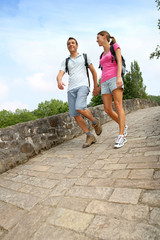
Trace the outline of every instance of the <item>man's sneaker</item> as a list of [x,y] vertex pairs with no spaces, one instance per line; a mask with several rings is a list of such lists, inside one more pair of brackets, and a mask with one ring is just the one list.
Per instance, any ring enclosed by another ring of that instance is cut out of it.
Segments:
[[87,135],[86,137],[86,141],[83,145],[82,147],[84,148],[88,147],[92,144],[96,142],[96,139],[94,135],[92,133],[91,135]]
[[95,119],[97,120],[97,124],[94,125],[93,123],[92,125],[95,129],[96,134],[99,135],[101,134],[102,130],[101,124],[99,119]]
[[126,124],[124,130],[123,134],[126,138],[127,135],[127,131],[128,127]]
[[123,146],[124,144],[125,142],[126,144],[127,140],[124,135],[119,135],[115,143],[114,148],[119,148]]

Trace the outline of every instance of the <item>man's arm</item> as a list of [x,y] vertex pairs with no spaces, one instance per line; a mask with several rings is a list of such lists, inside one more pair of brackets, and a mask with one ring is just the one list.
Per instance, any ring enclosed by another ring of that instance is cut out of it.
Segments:
[[65,73],[64,71],[60,70],[57,76],[57,78],[58,88],[62,90],[64,89],[64,86],[66,86],[62,81],[62,79]]
[[99,90],[100,90],[98,86],[97,85],[97,74],[95,69],[92,63],[91,65],[90,63],[89,68],[92,74],[94,84],[94,88],[93,92],[94,96],[98,95],[99,94]]

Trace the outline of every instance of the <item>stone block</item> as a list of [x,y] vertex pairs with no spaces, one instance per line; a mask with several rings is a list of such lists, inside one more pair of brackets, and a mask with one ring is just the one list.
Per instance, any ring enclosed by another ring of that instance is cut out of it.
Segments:
[[146,204],[150,206],[160,207],[160,191],[158,190],[149,190],[151,191],[146,191],[143,193],[141,202],[144,204]]
[[110,202],[125,203],[137,204],[142,190],[138,189],[121,188],[116,188],[113,192],[110,198],[109,199]]
[[148,219],[149,213],[149,207],[145,205],[140,204],[134,205],[126,204],[128,205],[123,205],[123,210],[124,208],[122,215],[123,218],[127,220],[144,220]]
[[99,239],[106,240],[149,240],[153,239],[158,240],[160,237],[160,229],[154,226],[145,224],[138,221],[128,221],[120,219],[112,218],[108,218],[104,216],[96,216],[95,218],[86,231],[86,234]]
[[153,175],[154,169],[143,169],[139,170],[137,169],[135,170],[131,170],[130,175],[129,173],[129,178],[134,179],[151,179]]
[[63,197],[58,204],[58,207],[63,208],[71,209],[77,211],[82,211],[80,212],[84,211],[84,210],[88,204],[89,202],[89,200],[81,198],[71,197]]
[[89,199],[108,199],[110,196],[112,192],[112,189],[108,187],[95,187],[79,186],[75,186],[73,187],[68,191],[66,195],[68,196],[79,197]]
[[21,152],[24,153],[29,154],[34,152],[34,147],[29,143],[24,143],[21,147]]
[[160,208],[153,208],[150,214],[150,218],[149,223],[151,224],[160,225]]
[[44,223],[32,237],[31,240],[64,240],[91,240],[91,238],[86,236],[83,234],[77,233],[71,230],[64,229],[64,228],[62,229],[58,227],[51,225]]
[[159,179],[157,180],[147,179],[143,180],[139,179],[117,179],[114,186],[117,187],[124,187],[124,188],[126,187],[138,189],[138,188],[141,189],[160,189],[160,183]]
[[4,229],[9,230],[14,226],[24,217],[25,213],[25,211],[12,205],[6,204],[6,205],[2,207],[4,208],[0,208],[0,228],[3,227]]
[[73,230],[79,232],[83,232],[88,226],[94,217],[94,215],[83,213],[77,211],[73,211],[68,209],[61,208],[57,208],[54,214],[48,219],[48,223],[52,224],[56,226],[62,227],[64,228]]
[[122,214],[123,210],[123,206],[120,204],[113,203],[102,201],[96,200],[92,200],[87,207],[85,211],[88,213],[100,215],[105,215],[109,217],[120,217]]
[[37,231],[49,215],[49,214],[53,214],[54,209],[46,206],[43,206],[37,205],[29,212],[25,214],[25,215],[18,224],[17,224],[10,230],[8,234],[7,233],[3,239],[4,240],[22,240],[20,239],[26,240],[30,240],[32,235]]
[[29,194],[17,192],[15,191],[0,187],[0,200],[14,205],[21,208],[28,210],[32,209],[34,205],[35,205],[39,202],[39,198],[36,197]]

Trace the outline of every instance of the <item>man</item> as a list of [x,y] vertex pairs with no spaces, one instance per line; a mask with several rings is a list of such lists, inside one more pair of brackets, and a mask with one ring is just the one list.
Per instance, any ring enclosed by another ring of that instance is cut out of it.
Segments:
[[[89,88],[88,79],[86,71],[85,61],[83,55],[78,53],[78,43],[76,39],[72,37],[70,37],[67,42],[67,46],[70,53],[68,64],[69,80],[67,96],[68,94],[68,102],[70,117],[74,117],[77,123],[86,135],[86,141],[83,145],[82,147],[85,148],[90,146],[91,144],[96,142],[96,139],[94,135],[90,132],[86,123],[82,116],[86,117],[88,119],[92,122],[92,125],[95,129],[96,134],[99,135],[101,134],[102,130],[101,124],[99,119],[95,119],[89,109],[87,109],[87,97],[89,93]],[[63,90],[65,86],[65,85],[62,81],[63,75],[65,74],[66,70],[66,59],[61,63],[61,68],[57,77],[58,87],[59,89]],[[99,93],[99,89],[97,85],[97,74],[89,58],[87,58],[87,60],[89,67],[90,71],[91,71],[94,83],[94,88],[93,93],[95,96]]]

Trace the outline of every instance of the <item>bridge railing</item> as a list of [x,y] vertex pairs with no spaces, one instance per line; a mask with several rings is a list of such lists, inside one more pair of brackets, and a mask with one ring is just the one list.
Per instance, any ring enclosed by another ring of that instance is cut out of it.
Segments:
[[[41,151],[49,149],[63,142],[74,138],[82,134],[82,130],[78,127],[76,122],[73,117],[72,120],[69,116],[69,112],[57,115],[31,121],[14,125],[0,130],[0,173],[14,167],[19,164],[26,162],[30,158],[40,153]],[[123,103],[126,114],[141,108],[144,108],[156,106],[158,105],[156,103],[149,100],[143,99],[133,99],[131,100],[124,100]],[[94,116],[100,119],[102,124],[103,124],[111,120],[109,116],[105,113],[103,104],[95,107],[89,107]],[[87,123],[91,129],[92,128],[91,124],[88,120]]]

